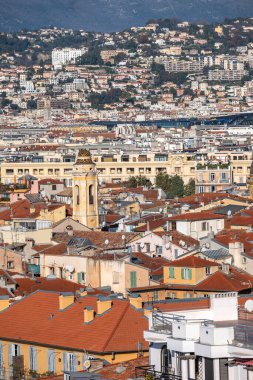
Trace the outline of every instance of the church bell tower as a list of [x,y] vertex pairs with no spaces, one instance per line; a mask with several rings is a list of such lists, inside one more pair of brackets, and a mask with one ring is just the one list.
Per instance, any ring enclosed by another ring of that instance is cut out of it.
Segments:
[[98,176],[96,170],[96,166],[92,159],[89,151],[85,149],[81,149],[78,154],[77,159],[73,167],[73,176],[72,180],[73,196],[73,219],[78,221],[86,226],[90,228],[98,228],[99,224],[98,207]]

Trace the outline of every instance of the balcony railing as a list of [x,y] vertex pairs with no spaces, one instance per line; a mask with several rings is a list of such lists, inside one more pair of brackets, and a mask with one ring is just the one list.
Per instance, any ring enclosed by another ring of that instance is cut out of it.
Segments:
[[177,375],[169,373],[165,373],[159,372],[154,370],[154,366],[140,366],[135,368],[135,377],[136,379],[155,380],[182,380],[182,376]]

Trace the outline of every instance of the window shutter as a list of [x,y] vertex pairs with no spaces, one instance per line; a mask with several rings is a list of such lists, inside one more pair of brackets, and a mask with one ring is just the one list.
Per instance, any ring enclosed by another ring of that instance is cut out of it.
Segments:
[[33,367],[34,371],[37,371],[37,348],[35,347],[33,347]]
[[169,267],[169,276],[170,278],[174,278],[174,267]]
[[73,362],[72,371],[76,372],[77,370],[77,366],[78,362],[77,359],[77,355],[73,355]]
[[82,281],[82,272],[78,272],[77,276],[78,278],[78,283],[81,283]]
[[9,344],[8,349],[9,362],[9,366],[12,366],[13,360],[13,345],[11,344]]
[[130,276],[131,288],[137,287],[136,286],[136,273],[137,272],[134,271],[130,272]]
[[2,369],[3,365],[3,345],[4,344],[0,343],[0,369]]
[[188,269],[189,276],[189,280],[193,279],[192,278],[192,269]]
[[55,373],[55,354],[54,350],[50,349],[48,351],[48,371],[51,372]]
[[181,279],[184,279],[184,268],[181,268]]
[[67,353],[65,352],[63,352],[63,371],[67,371],[68,370],[67,361]]

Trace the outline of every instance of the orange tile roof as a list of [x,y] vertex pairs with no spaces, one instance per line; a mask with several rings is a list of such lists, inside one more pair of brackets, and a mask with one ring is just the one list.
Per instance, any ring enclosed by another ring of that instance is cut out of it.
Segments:
[[59,311],[59,293],[43,291],[38,291],[24,298],[20,301],[14,303],[7,309],[0,314],[0,339],[30,342],[34,344],[45,345],[82,351],[86,350],[92,353],[131,352],[136,352],[138,342],[143,344],[144,350],[148,350],[148,344],[143,337],[143,333],[148,327],[148,321],[141,313],[133,308],[128,300],[121,300],[117,299],[113,300],[112,308],[101,316],[97,317],[89,324],[84,324],[83,315],[83,311],[85,307],[90,306],[97,312],[97,297],[91,296],[81,297],[63,311]]
[[204,259],[201,258],[193,255],[186,257],[169,262],[166,266],[177,267],[183,267],[196,268],[200,268],[213,266],[217,266],[220,265],[216,262]]
[[44,277],[37,277],[33,279],[25,277],[27,278],[16,278],[17,288],[15,292],[14,291],[15,296],[23,296],[31,293],[37,290],[42,290],[62,292],[75,292],[80,289],[85,288],[80,284],[74,283],[74,282],[63,279],[58,278],[52,279]]
[[195,212],[178,215],[173,216],[168,218],[169,221],[182,221],[186,220],[193,221],[207,220],[218,219],[224,219],[227,217],[223,215],[213,214],[212,212],[208,211],[204,211],[202,212]]
[[233,291],[240,292],[246,290],[252,289],[253,285],[253,276],[252,276],[246,272],[237,269],[233,267],[229,267],[229,273],[225,273],[224,271],[219,270],[209,276],[201,282],[196,285],[194,290],[203,291]]

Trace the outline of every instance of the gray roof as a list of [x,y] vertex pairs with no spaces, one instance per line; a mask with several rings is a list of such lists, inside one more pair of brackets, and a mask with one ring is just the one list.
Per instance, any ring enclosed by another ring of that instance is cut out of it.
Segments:
[[230,204],[231,205],[228,205],[218,209],[219,210],[214,211],[215,214],[228,215],[229,210],[231,213],[231,215],[235,214],[237,212],[241,211],[241,210],[246,208],[247,206],[238,205],[234,205]]
[[68,245],[69,246],[73,246],[78,248],[89,247],[94,247],[94,245],[91,241],[90,239],[78,237],[73,237],[69,240]]
[[210,250],[205,250],[201,251],[201,254],[205,256],[209,259],[218,260],[223,259],[229,257],[231,257],[231,254],[229,254],[229,250],[224,248],[219,248],[221,249],[214,250],[208,249]]
[[44,200],[39,193],[35,194],[26,194],[25,196],[30,203],[38,203],[45,202]]

